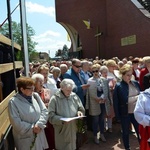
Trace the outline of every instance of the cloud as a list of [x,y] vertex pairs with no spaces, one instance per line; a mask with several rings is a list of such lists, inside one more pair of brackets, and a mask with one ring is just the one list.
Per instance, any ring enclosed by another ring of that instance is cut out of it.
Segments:
[[45,38],[56,37],[60,37],[61,36],[59,32],[56,32],[49,30],[37,36],[34,37],[37,39]]
[[49,50],[50,51],[50,55],[51,57],[55,57],[55,54],[58,49],[62,49],[65,44],[69,47],[67,48],[70,48],[70,41],[67,45],[65,41],[61,40],[59,39],[61,39],[61,35],[60,33],[49,30],[39,35],[33,37],[33,41],[35,41],[39,44],[37,45],[36,45],[35,49],[39,52],[47,52],[47,54]]
[[53,7],[46,7],[42,5],[36,4],[38,3],[26,2],[26,11],[32,13],[42,13],[48,15],[52,17],[55,17],[55,8]]

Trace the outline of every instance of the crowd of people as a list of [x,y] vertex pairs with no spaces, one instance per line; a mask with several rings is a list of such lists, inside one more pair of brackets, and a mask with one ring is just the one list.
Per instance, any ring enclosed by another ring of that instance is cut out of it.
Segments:
[[150,98],[150,56],[146,56],[141,58],[129,56],[131,57],[120,59],[116,57],[107,60],[96,57],[94,60],[73,58],[72,60],[66,61],[55,61],[42,63],[38,62],[29,64],[30,72],[30,77],[25,77],[23,69],[19,71],[21,77],[17,79],[17,84],[18,92],[10,101],[8,106],[10,121],[13,127],[13,133],[15,144],[17,150],[24,150],[28,149],[37,150],[51,150],[55,149],[60,150],[75,150],[76,148],[77,118],[66,122],[61,118],[70,118],[80,116],[81,120],[90,131],[93,132],[93,140],[95,144],[100,144],[99,140],[106,142],[105,132],[113,133],[113,122],[120,123],[123,143],[126,150],[130,150],[129,134],[133,124],[141,150],[149,150],[150,148],[148,143],[150,138],[150,124],[149,122],[150,108],[148,99]]

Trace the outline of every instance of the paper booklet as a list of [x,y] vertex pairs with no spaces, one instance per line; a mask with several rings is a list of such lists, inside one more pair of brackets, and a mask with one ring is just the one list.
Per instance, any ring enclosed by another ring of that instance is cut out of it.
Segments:
[[77,119],[82,118],[87,116],[76,116],[78,117],[65,118],[60,118],[60,120],[67,122]]

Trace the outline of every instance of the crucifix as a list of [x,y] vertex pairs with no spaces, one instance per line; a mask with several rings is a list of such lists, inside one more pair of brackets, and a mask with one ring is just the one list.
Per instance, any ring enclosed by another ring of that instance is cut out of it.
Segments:
[[102,32],[100,32],[99,27],[100,26],[97,26],[96,31],[95,37],[97,38],[97,54],[100,59],[100,37],[102,34]]

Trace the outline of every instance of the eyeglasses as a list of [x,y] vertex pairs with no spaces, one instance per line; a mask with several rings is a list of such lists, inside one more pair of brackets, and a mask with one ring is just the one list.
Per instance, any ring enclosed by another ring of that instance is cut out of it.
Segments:
[[81,68],[82,66],[81,65],[79,66],[73,65],[77,68]]
[[95,73],[95,72],[98,73],[100,71],[96,70],[94,71],[94,70],[91,72]]
[[43,84],[45,82],[42,80],[37,80],[37,83]]
[[27,87],[24,89],[33,90],[36,88],[34,87]]

